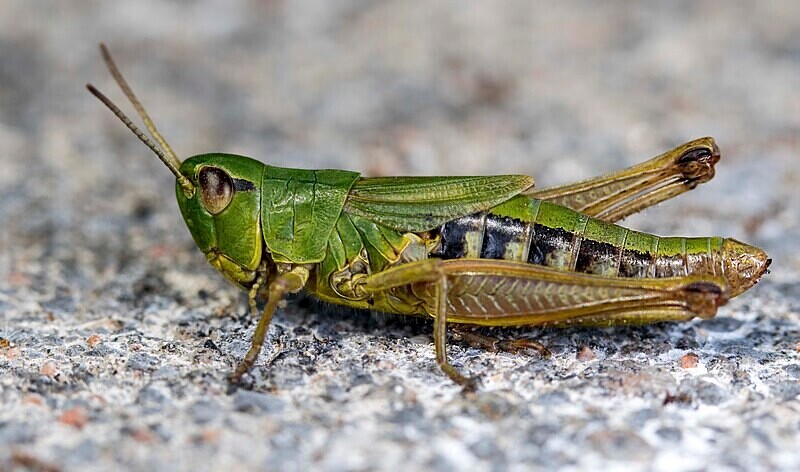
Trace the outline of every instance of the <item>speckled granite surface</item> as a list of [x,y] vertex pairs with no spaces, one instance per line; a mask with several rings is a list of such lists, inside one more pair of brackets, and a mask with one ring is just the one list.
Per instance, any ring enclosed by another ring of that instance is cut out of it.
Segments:
[[[798,470],[800,466],[800,259],[797,250],[800,233],[800,9],[791,2],[678,2],[652,6],[634,2],[566,2],[535,8],[528,0],[489,2],[318,1],[302,2],[33,2],[5,0],[0,5],[0,455],[0,470],[299,470],[425,469],[524,470],[531,468],[634,470]],[[435,367],[430,323],[324,306],[298,296],[276,315],[267,349],[245,388],[230,388],[225,377],[245,351],[255,324],[246,316],[245,296],[221,280],[195,248],[175,206],[170,174],[82,88],[90,80],[121,101],[99,59],[95,44],[105,40],[173,147],[183,156],[216,150],[247,154],[277,165],[350,168],[369,175],[528,173],[545,186],[628,166],[698,136],[715,135],[724,155],[713,182],[625,222],[628,226],[661,234],[734,236],[765,248],[773,258],[772,274],[709,321],[638,328],[503,331],[501,335],[535,335],[554,352],[553,358],[489,353],[455,343],[451,359],[462,371],[484,374],[483,390],[465,396]]]

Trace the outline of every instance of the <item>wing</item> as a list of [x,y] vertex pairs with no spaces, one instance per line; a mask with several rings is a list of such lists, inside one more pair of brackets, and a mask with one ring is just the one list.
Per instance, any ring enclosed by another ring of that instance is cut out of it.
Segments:
[[399,231],[417,232],[430,230],[450,220],[491,208],[532,187],[534,183],[533,177],[519,175],[503,175],[497,176],[451,177],[396,177],[362,178],[353,185],[347,199],[344,210],[349,213],[368,219]]

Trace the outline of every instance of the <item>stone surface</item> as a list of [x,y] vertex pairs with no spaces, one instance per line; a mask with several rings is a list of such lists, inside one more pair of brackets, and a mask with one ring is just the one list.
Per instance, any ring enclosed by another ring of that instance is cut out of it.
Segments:
[[[800,192],[800,10],[791,2],[555,2],[538,8],[526,0],[490,2],[431,1],[195,2],[76,2],[4,0],[0,6],[0,435],[0,469],[107,470],[117,467],[142,470],[438,469],[513,470],[540,468],[631,470],[800,470],[800,296],[798,251]],[[625,225],[661,234],[732,236],[764,247],[774,259],[772,271],[756,288],[725,306],[715,320],[636,328],[499,331],[499,336],[535,336],[553,352],[552,358],[487,352],[455,343],[450,349],[453,364],[469,374],[483,374],[483,389],[465,395],[436,368],[428,322],[321,305],[300,295],[276,315],[265,352],[242,388],[232,388],[225,379],[247,348],[255,324],[247,315],[245,296],[221,280],[195,248],[174,203],[172,178],[146,149],[82,88],[90,80],[129,110],[104,69],[95,47],[105,40],[162,131],[181,156],[219,150],[250,155],[275,165],[358,169],[368,175],[527,173],[548,186],[628,166],[698,136],[716,136],[724,155],[715,180],[688,194],[627,220]]]

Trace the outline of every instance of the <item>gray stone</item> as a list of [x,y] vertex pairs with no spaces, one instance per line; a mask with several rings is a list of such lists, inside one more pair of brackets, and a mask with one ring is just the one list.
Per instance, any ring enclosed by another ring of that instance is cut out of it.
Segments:
[[797,400],[800,395],[800,382],[793,380],[788,381],[783,381],[771,386],[770,393],[784,401],[788,401]]
[[283,400],[272,395],[244,390],[237,390],[233,397],[233,407],[236,411],[259,414],[272,413],[276,413],[284,409],[285,406]]
[[730,397],[730,393],[721,387],[701,378],[690,378],[680,382],[679,391],[700,403],[713,405],[717,405],[725,401]]
[[156,369],[160,365],[160,360],[156,357],[144,352],[137,352],[130,355],[127,362],[127,367],[130,369],[144,371],[151,371]]
[[789,378],[796,380],[800,380],[800,364],[797,363],[785,366],[783,370],[785,371]]
[[676,443],[680,442],[682,438],[682,432],[679,428],[666,426],[658,429],[656,432],[660,438],[667,442]]
[[221,412],[221,407],[216,401],[202,400],[198,400],[190,405],[187,409],[188,413],[194,420],[197,424],[205,424],[210,422],[220,416]]
[[638,435],[630,431],[618,430],[608,430],[606,431],[599,431],[590,435],[589,440],[600,454],[609,459],[621,459],[635,461],[647,461],[653,456],[655,452],[651,446]]
[[0,444],[14,445],[19,444],[32,443],[36,438],[36,431],[33,425],[21,422],[13,421],[7,422],[0,422]]

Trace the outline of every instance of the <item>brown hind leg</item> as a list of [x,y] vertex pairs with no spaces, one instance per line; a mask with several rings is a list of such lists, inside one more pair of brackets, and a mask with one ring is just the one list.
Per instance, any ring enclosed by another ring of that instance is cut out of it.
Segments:
[[611,222],[615,221],[693,189],[698,185],[711,180],[715,173],[714,166],[720,159],[719,151],[712,138],[707,137],[691,141],[648,161],[623,170],[575,183],[542,189],[533,189],[523,192],[529,196],[562,205],[596,218]]

